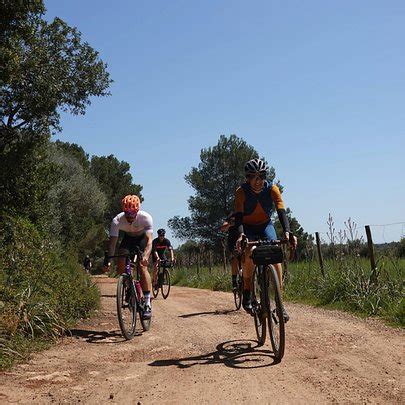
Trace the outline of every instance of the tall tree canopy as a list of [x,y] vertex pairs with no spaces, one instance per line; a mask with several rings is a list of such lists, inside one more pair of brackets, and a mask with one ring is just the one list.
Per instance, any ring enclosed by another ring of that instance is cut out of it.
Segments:
[[3,13],[1,23],[4,28],[0,43],[1,64],[0,77],[0,125],[4,135],[5,131],[17,128],[33,130],[38,133],[46,133],[50,130],[59,130],[59,110],[66,111],[75,114],[84,114],[92,96],[103,96],[108,94],[107,90],[111,81],[104,62],[99,59],[98,53],[86,42],[82,41],[81,34],[76,28],[68,26],[62,19],[56,18],[50,23],[41,18],[44,11],[42,2],[25,2],[3,1],[0,9]]
[[73,114],[84,114],[92,96],[106,96],[111,81],[104,62],[99,57],[98,53],[86,42],[82,40],[80,32],[75,28],[69,26],[59,17],[48,23],[43,17],[45,10],[42,0],[21,1],[0,0],[0,204],[2,211],[27,216],[36,223],[40,222],[41,212],[47,197],[48,185],[51,181],[48,175],[52,170],[52,164],[48,157],[48,140],[51,132],[60,130],[60,111],[67,111]]
[[[193,167],[189,174],[185,176],[185,180],[195,191],[195,195],[190,197],[188,202],[190,217],[181,217],[177,216],[169,220],[169,225],[177,238],[186,239],[195,239],[214,244],[218,241],[219,226],[227,215],[233,211],[234,194],[236,189],[244,179],[244,164],[250,159],[260,157],[255,149],[240,138],[235,135],[226,136],[221,134],[217,145],[201,150],[200,157],[201,161],[197,167]],[[275,170],[271,167],[268,174],[270,180],[274,180]]]
[[113,154],[108,156],[93,156],[90,165],[90,172],[98,181],[102,190],[107,197],[108,204],[105,216],[105,220],[111,220],[111,218],[121,211],[121,201],[122,197],[128,194],[137,194],[143,201],[141,193],[142,185],[134,184],[131,173],[129,172],[130,166],[127,162],[118,160]]

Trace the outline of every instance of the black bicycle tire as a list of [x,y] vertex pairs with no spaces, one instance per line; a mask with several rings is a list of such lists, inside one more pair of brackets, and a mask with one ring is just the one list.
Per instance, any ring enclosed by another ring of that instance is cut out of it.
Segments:
[[116,300],[117,308],[117,315],[121,331],[126,340],[130,340],[134,337],[135,333],[136,323],[136,317],[137,311],[135,295],[135,290],[132,283],[131,291],[131,295],[133,294],[132,300],[133,305],[132,316],[131,328],[127,330],[123,317],[122,299],[123,295],[124,287],[124,282],[127,282],[128,274],[121,274],[118,279],[117,286]]
[[[154,284],[153,282],[152,285],[152,293],[154,298],[157,298],[159,291],[159,269],[158,271],[157,278],[157,282]],[[154,285],[156,285],[157,287],[155,290]]]
[[233,290],[235,307],[236,307],[236,310],[239,310],[241,308],[243,291],[243,276],[242,278],[239,274],[237,277],[237,282],[238,288]]
[[[256,266],[256,267],[252,276],[252,305],[257,307],[253,309],[253,314],[256,333],[258,344],[260,347],[265,343],[266,337],[266,315],[264,310],[263,312],[263,299],[265,296],[263,290],[264,285],[261,279],[264,272],[260,272],[260,266]],[[255,292],[255,287],[257,283],[261,283],[260,292],[260,300],[259,305],[257,305],[258,301]]]
[[[162,279],[161,292],[164,299],[167,299],[169,295],[171,287],[171,282],[170,273],[168,269],[164,267]],[[168,282],[168,288],[167,293],[164,293],[164,289],[163,288],[165,284],[164,285],[165,276],[167,276]]]
[[[285,349],[285,325],[282,308],[282,302],[278,277],[277,273],[273,265],[269,265],[266,272],[269,280],[268,284],[267,301],[268,309],[267,307],[268,317],[268,326],[271,344],[273,349],[273,353],[276,361],[280,362],[284,355]],[[275,336],[276,332],[275,327],[279,328],[279,338],[277,343]],[[278,322],[277,325],[272,315],[275,315]],[[274,292],[274,304],[271,295],[273,290]]]

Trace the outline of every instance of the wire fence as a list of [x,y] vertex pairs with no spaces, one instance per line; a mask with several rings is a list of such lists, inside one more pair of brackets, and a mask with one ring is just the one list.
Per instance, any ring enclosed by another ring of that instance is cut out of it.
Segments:
[[371,268],[373,271],[377,268],[375,251],[384,252],[391,248],[396,249],[396,254],[402,257],[404,248],[401,252],[401,242],[404,237],[405,225],[405,221],[400,221],[392,223],[365,225],[360,226],[349,218],[344,224],[344,228],[339,230],[336,229],[334,221],[330,213],[327,221],[328,231],[324,232],[315,232],[315,240],[317,248],[317,254],[322,273],[324,275],[324,254],[335,256],[337,251],[341,254],[345,254],[345,251],[360,256],[369,257]]

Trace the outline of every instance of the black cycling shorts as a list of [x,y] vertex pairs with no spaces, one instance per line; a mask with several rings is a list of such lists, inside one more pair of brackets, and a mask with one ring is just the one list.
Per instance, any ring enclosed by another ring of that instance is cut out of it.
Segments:
[[[161,260],[168,260],[166,256],[166,254],[160,254],[158,253],[160,261]],[[152,255],[152,260],[154,264],[157,260],[155,257],[155,255]]]
[[143,234],[139,236],[134,237],[130,236],[126,233],[120,244],[119,249],[122,255],[123,254],[129,253],[132,255],[134,254],[137,247],[143,252],[146,248],[147,242],[146,234]]

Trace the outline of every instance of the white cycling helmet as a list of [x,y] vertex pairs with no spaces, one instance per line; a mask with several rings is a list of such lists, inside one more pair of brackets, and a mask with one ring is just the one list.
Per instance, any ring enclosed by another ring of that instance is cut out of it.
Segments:
[[258,173],[265,173],[267,170],[267,166],[265,162],[263,160],[256,158],[257,159],[252,159],[247,162],[244,167],[245,173],[246,175]]

